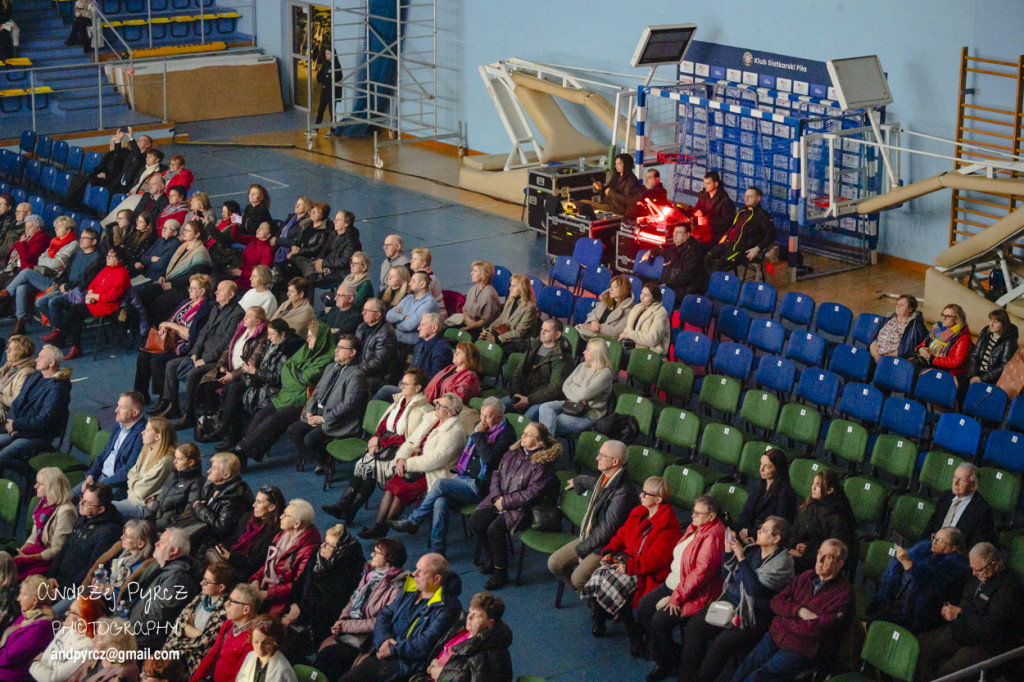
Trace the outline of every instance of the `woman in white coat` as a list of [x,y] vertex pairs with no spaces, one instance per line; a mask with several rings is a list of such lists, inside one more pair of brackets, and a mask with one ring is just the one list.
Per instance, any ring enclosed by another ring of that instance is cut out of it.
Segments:
[[254,682],[258,679],[264,682],[297,682],[297,678],[291,665],[280,648],[286,637],[285,629],[275,617],[268,615],[261,615],[254,618],[249,628],[249,640],[253,648],[245,657],[235,678],[235,682]]
[[458,417],[463,409],[462,399],[453,393],[445,393],[434,402],[434,414],[426,418],[399,449],[396,455],[394,475],[388,480],[375,522],[356,534],[365,539],[374,539],[385,536],[389,530],[385,520],[398,518],[406,506],[418,502],[436,481],[453,476],[450,470],[455,466],[466,442],[466,433]]
[[632,347],[649,350],[657,353],[663,357],[667,355],[671,341],[671,327],[666,309],[662,304],[662,292],[654,282],[648,282],[642,286],[639,304],[632,307],[629,313],[625,327],[617,338],[627,348]]

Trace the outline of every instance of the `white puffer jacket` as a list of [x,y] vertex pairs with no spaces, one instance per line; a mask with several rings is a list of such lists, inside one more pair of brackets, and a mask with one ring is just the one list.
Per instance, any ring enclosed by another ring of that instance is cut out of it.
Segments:
[[[449,478],[453,476],[450,471],[457,463],[467,439],[466,433],[458,416],[450,417],[431,432],[438,420],[437,415],[431,415],[422,421],[419,426],[399,449],[395,459],[408,459],[407,470],[411,472],[420,472],[426,474],[428,490],[437,481],[443,478]],[[420,453],[419,446],[428,432],[430,433]]]

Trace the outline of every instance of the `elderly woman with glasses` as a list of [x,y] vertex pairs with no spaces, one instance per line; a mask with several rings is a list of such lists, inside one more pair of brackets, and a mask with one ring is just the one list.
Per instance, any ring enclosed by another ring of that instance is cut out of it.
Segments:
[[226,619],[226,603],[235,583],[235,573],[233,568],[225,562],[216,562],[207,567],[200,582],[201,592],[180,613],[161,650],[169,652],[176,651],[179,657],[184,660],[189,675],[197,668],[203,657],[213,644],[222,625]]
[[249,582],[260,591],[259,596],[269,608],[271,614],[278,617],[285,612],[294,586],[323,540],[314,524],[315,514],[312,505],[301,499],[293,499],[281,515],[279,523],[280,529],[269,549],[263,566],[252,575]]
[[[138,578],[153,555],[155,533],[151,523],[136,518],[126,522],[119,540],[95,561],[83,580],[81,587],[84,593],[96,592],[103,594],[111,601],[118,597],[125,586]],[[100,566],[104,566],[108,571],[108,585],[101,585],[94,579],[95,573]],[[62,601],[56,605],[55,610],[59,613],[68,607],[69,601]]]
[[130,288],[130,276],[126,267],[123,253],[119,247],[111,247],[106,254],[106,265],[91,282],[85,294],[84,303],[72,304],[62,322],[61,336],[66,336],[71,348],[63,359],[68,360],[81,356],[81,329],[86,318],[101,318],[117,314],[122,299]]
[[362,576],[350,598],[341,610],[341,615],[331,627],[330,634],[319,646],[314,665],[330,679],[337,679],[347,672],[352,666],[364,644],[371,642],[378,614],[401,594],[409,573],[402,567],[407,559],[406,549],[400,541],[389,538],[378,538],[375,543],[369,562],[364,566]]
[[463,408],[462,398],[453,393],[445,393],[433,403],[435,414],[427,416],[397,451],[394,475],[388,480],[374,523],[357,534],[364,539],[373,539],[385,536],[389,530],[385,520],[398,518],[406,506],[417,502],[424,496],[431,485],[439,479],[453,477],[451,470],[457,462],[467,436],[458,417]]
[[360,581],[365,560],[360,542],[341,524],[336,524],[325,532],[324,541],[296,585],[294,593],[297,599],[282,617],[282,624],[289,628],[288,655],[293,662],[302,663],[331,632],[331,627],[341,614],[342,605],[349,599]]
[[624,624],[629,636],[634,657],[641,655],[643,638],[634,620],[632,609],[638,606],[640,599],[667,578],[673,550],[681,536],[681,530],[670,503],[671,490],[664,478],[654,476],[647,479],[641,488],[639,505],[633,509],[625,522],[601,552],[601,565],[591,576],[579,596],[590,601],[593,624],[592,633],[595,637],[604,637],[607,618],[615,618]]
[[424,420],[433,415],[432,407],[427,400],[423,390],[427,382],[426,374],[418,368],[411,368],[406,371],[399,384],[399,392],[392,396],[393,403],[384,413],[367,445],[367,452],[355,465],[352,480],[340,499],[334,504],[323,507],[324,511],[350,524],[361,507],[371,496],[376,486],[384,487],[393,475],[396,465],[395,454],[410,435],[415,432]]

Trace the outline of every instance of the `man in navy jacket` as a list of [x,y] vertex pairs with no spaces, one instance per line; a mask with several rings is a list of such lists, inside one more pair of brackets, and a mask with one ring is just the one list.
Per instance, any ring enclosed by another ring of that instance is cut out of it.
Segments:
[[54,440],[62,436],[67,423],[71,389],[70,370],[59,367],[64,355],[58,347],[48,344],[41,349],[35,361],[36,373],[30,374],[8,412],[4,433],[0,433],[0,469],[19,471],[27,479],[34,478],[32,471],[27,465],[28,458],[51,446]]
[[117,426],[100,455],[96,459],[88,471],[85,480],[73,489],[73,497],[77,499],[85,485],[95,482],[107,483],[113,489],[115,499],[123,498],[127,489],[127,474],[137,461],[143,443],[142,434],[148,422],[142,415],[144,404],[144,397],[136,391],[128,391],[120,395],[115,411],[115,419]]
[[461,583],[457,574],[450,574],[447,560],[441,554],[427,554],[418,560],[414,573],[407,577],[402,593],[377,616],[373,638],[374,654],[340,678],[341,682],[375,682],[379,680],[406,680],[413,674],[421,671],[426,667],[430,653],[461,614],[462,606],[458,596],[461,591]]

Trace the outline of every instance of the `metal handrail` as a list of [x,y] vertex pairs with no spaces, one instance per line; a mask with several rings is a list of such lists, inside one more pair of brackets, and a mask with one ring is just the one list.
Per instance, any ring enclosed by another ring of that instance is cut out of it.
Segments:
[[1024,657],[1024,646],[1022,646],[986,660],[946,676],[937,679],[933,682],[958,682],[963,680],[972,679],[976,675],[981,675],[977,678],[982,682],[986,681],[985,671],[994,667],[1000,666],[1014,660]]

